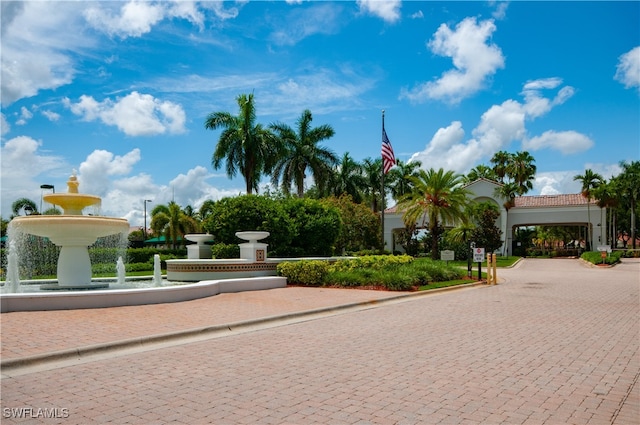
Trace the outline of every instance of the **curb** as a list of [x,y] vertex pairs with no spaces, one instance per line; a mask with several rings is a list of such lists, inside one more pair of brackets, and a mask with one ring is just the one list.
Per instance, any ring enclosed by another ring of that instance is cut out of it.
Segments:
[[145,348],[151,349],[155,345],[173,342],[183,339],[212,337],[218,334],[231,332],[266,324],[296,320],[308,317],[310,321],[315,316],[320,316],[334,313],[336,314],[353,310],[362,310],[368,308],[372,308],[388,303],[406,301],[415,298],[446,292],[485,285],[484,281],[465,284],[393,296],[387,298],[363,301],[340,305],[253,319],[225,324],[201,327],[161,334],[152,335],[111,342],[102,343],[12,359],[0,360],[0,369],[3,373],[22,368],[40,365],[47,363],[106,354],[126,349]]

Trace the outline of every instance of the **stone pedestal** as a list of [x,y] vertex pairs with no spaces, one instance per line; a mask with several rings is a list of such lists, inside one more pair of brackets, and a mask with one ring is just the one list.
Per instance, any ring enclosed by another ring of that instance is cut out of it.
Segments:
[[248,242],[246,243],[239,244],[240,250],[240,258],[246,260],[253,262],[264,262],[267,257],[267,248],[268,244],[256,242]]
[[212,259],[212,253],[211,246],[207,245],[195,244],[197,245],[187,245],[187,255],[188,259]]

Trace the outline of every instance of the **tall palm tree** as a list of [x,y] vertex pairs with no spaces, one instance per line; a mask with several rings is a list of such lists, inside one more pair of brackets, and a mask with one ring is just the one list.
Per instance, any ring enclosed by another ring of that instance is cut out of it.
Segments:
[[417,177],[420,168],[422,164],[420,161],[416,161],[404,162],[400,159],[396,159],[396,166],[391,169],[387,175],[389,177],[384,180],[389,181],[389,185],[393,199],[397,202],[401,197],[410,192],[413,188],[411,180],[412,177]]
[[177,247],[178,239],[183,238],[185,234],[198,230],[197,222],[193,218],[186,215],[177,203],[172,201],[167,205],[156,205],[151,212],[151,229],[157,234],[164,235],[167,245],[171,244],[174,249]]
[[470,170],[465,177],[465,183],[471,183],[477,180],[482,178],[491,180],[498,181],[498,177],[494,169],[484,164],[480,164]]
[[332,195],[338,197],[344,194],[350,195],[355,203],[361,203],[363,199],[362,189],[366,184],[362,171],[362,165],[352,159],[348,152],[345,152],[339,164],[330,179],[329,188]]
[[20,215],[20,211],[22,211],[27,215],[39,214],[38,209],[36,203],[31,200],[27,198],[20,198],[12,203],[12,212],[14,216]]
[[442,168],[437,171],[433,169],[427,171],[420,169],[417,177],[413,177],[414,191],[404,196],[398,206],[399,210],[403,212],[403,220],[409,224],[421,221],[423,227],[427,219],[432,242],[431,255],[433,259],[438,259],[438,238],[441,231],[441,224],[453,224],[459,220],[466,223],[467,217],[464,213],[469,201],[467,196],[471,193],[462,186],[463,176],[452,171],[445,172]]
[[633,161],[629,163],[625,161],[621,161],[619,165],[622,167],[622,173],[616,177],[620,185],[621,193],[621,197],[628,201],[630,208],[630,229],[632,244],[632,248],[636,249],[636,210],[640,196],[640,183],[640,161]]
[[503,184],[505,176],[507,176],[507,169],[509,164],[511,160],[512,154],[505,151],[497,151],[489,161],[494,165],[493,169],[499,182]]
[[364,158],[362,165],[362,173],[365,183],[363,190],[366,199],[370,202],[370,206],[373,212],[376,213],[380,210],[382,202],[381,188],[382,184],[382,166],[383,168],[382,158],[378,158],[374,159],[370,158]]
[[333,128],[329,125],[323,125],[313,128],[311,127],[312,115],[309,110],[305,110],[297,121],[297,132],[287,125],[280,123],[271,124],[270,128],[278,134],[284,146],[284,150],[275,163],[272,174],[273,185],[278,186],[278,181],[282,178],[281,188],[285,194],[289,194],[292,184],[296,186],[298,198],[304,196],[304,184],[306,176],[306,170],[310,169],[316,184],[321,185],[325,183],[333,167],[337,165],[338,159],[334,152],[317,144],[323,140],[331,138],[334,134]]
[[532,180],[534,180],[537,169],[534,163],[535,159],[526,150],[512,155],[507,166],[507,174],[513,182],[517,183],[518,189],[518,194],[523,195],[533,188]]
[[228,112],[214,112],[208,115],[205,121],[205,128],[213,130],[220,128],[224,129],[221,134],[212,157],[212,165],[214,169],[219,169],[226,158],[226,173],[231,179],[239,171],[245,180],[247,193],[252,194],[254,190],[257,191],[262,174],[270,172],[281,150],[281,145],[277,137],[270,131],[260,124],[256,124],[256,114],[253,94],[241,94],[236,98],[239,108],[239,113],[236,117]]
[[[601,228],[605,228],[607,236],[606,244],[611,244],[610,239],[612,233],[609,228],[608,223],[603,223],[603,212],[604,208],[609,208],[609,212],[617,203],[616,193],[613,180],[609,182],[605,182],[596,188],[593,192],[593,196],[600,210],[600,224]],[[613,216],[610,212],[609,217]]]
[[600,174],[594,172],[590,169],[586,169],[584,175],[575,175],[573,179],[575,181],[580,181],[582,185],[581,190],[582,195],[587,198],[587,211],[588,215],[587,234],[587,244],[588,242],[587,250],[591,250],[593,245],[590,215],[590,204],[593,197],[593,190],[605,182]]
[[499,186],[494,190],[494,194],[504,200],[503,205],[505,209],[506,224],[505,227],[505,237],[506,237],[504,246],[503,255],[508,255],[511,249],[509,242],[513,237],[513,233],[509,226],[508,217],[509,219],[509,210],[515,206],[515,198],[519,191],[517,183],[513,182],[509,182]]

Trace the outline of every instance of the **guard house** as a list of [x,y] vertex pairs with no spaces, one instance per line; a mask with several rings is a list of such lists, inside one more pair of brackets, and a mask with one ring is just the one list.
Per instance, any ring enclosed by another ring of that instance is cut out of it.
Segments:
[[[513,206],[507,210],[504,205],[506,200],[496,195],[495,190],[502,184],[486,179],[479,179],[465,186],[471,193],[471,200],[479,202],[491,202],[499,207],[500,215],[497,224],[502,232],[503,245],[499,251],[504,255],[512,255],[513,251],[512,243],[516,228],[531,226],[580,226],[586,230],[581,234],[586,235],[587,226],[589,226],[593,242],[592,251],[599,245],[604,245],[607,240],[606,230],[607,216],[607,209],[598,207],[596,201],[592,199],[589,206],[590,215],[587,208],[587,199],[580,194],[561,194],[555,195],[521,196],[515,198]],[[385,210],[384,240],[385,244],[385,249],[402,251],[403,247],[396,243],[396,234],[405,228],[401,212],[397,211],[395,206]]]

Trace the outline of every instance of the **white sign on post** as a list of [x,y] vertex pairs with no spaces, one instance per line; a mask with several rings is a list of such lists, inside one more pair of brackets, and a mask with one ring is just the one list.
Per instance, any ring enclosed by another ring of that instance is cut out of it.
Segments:
[[444,261],[453,261],[455,257],[455,252],[452,250],[445,250],[441,251],[441,260]]
[[476,262],[483,262],[485,259],[485,249],[483,248],[474,248],[473,251],[473,261]]
[[600,246],[597,246],[597,250],[601,252],[604,252],[611,253],[612,250],[610,245],[604,245]]

